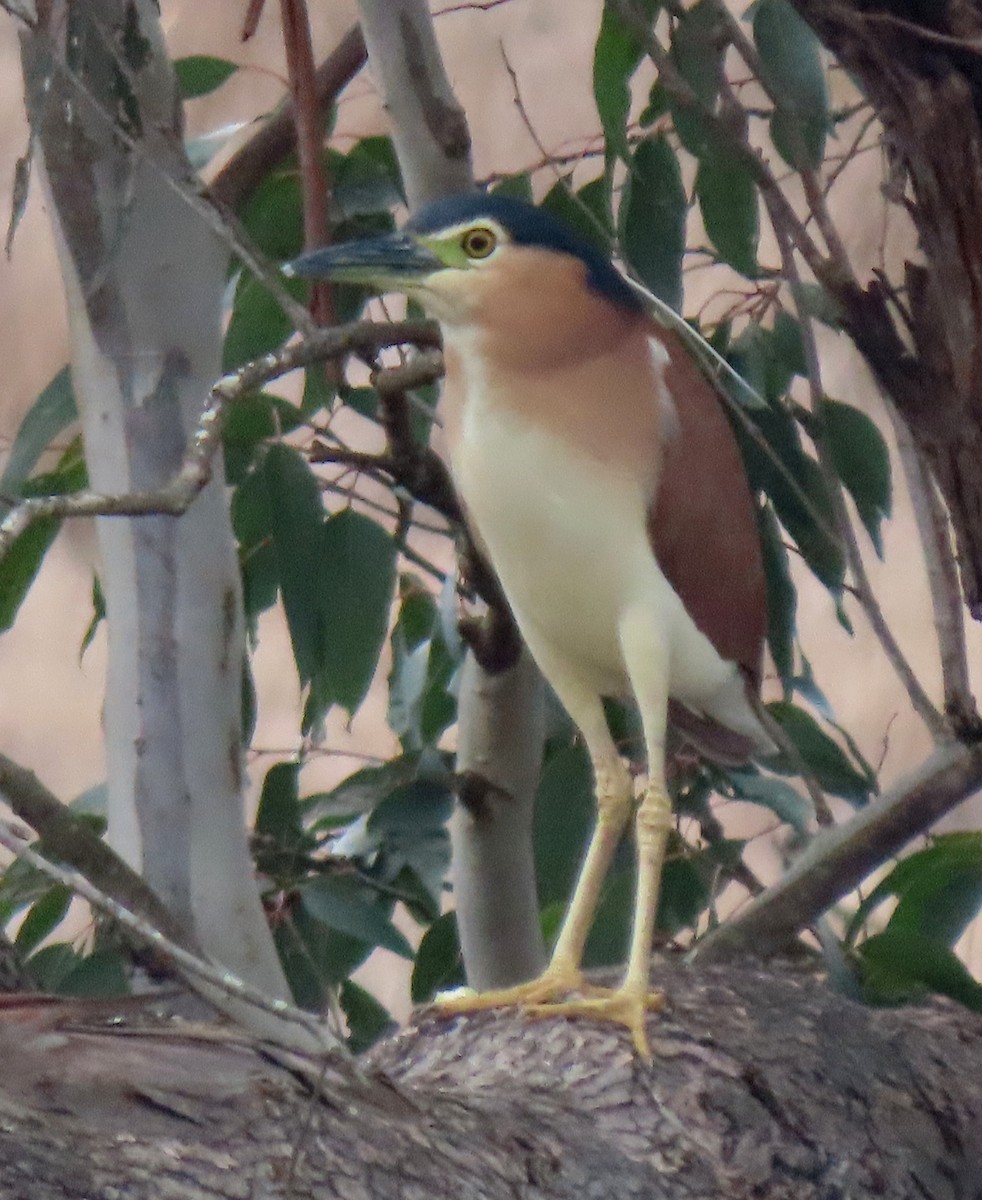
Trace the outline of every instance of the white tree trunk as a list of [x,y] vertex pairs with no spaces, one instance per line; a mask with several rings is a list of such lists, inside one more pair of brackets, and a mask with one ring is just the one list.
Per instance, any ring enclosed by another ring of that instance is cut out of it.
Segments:
[[[74,386],[82,417],[91,487],[106,494],[153,489],[172,477],[221,365],[221,302],[227,267],[227,252],[183,195],[195,187],[183,150],[180,101],[152,0],[86,0],[85,5],[55,0],[38,34],[24,34],[23,55],[28,113],[43,156],[70,317]],[[110,635],[105,724],[111,841],[193,933],[204,949],[274,996],[288,993],[264,918],[247,845],[242,799],[241,679],[244,645],[238,572],[220,459],[213,480],[183,517],[101,518],[98,527]]]

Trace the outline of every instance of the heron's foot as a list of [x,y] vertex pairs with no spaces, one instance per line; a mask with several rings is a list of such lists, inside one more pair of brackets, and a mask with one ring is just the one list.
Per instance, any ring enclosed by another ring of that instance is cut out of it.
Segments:
[[534,1002],[525,1005],[525,1011],[534,1016],[586,1017],[595,1020],[615,1023],[625,1027],[629,1032],[638,1055],[646,1061],[650,1061],[651,1055],[646,1029],[647,1012],[660,1010],[666,1002],[663,993],[625,983],[616,989],[592,989],[594,994],[545,1003]]
[[479,992],[469,988],[460,988],[436,994],[431,1006],[442,1014],[454,1015],[499,1008],[546,1004],[572,994],[588,996],[605,991],[588,984],[578,967],[553,963],[536,979],[509,987]]

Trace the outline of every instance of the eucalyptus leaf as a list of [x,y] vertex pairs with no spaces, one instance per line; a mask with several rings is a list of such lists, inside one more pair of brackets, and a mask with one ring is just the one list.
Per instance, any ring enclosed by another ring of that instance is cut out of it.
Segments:
[[323,693],[353,715],[366,695],[374,675],[387,630],[395,585],[396,549],[392,536],[376,522],[352,509],[346,509],[328,518],[320,535],[320,591],[319,604],[326,646],[326,657],[319,673]]
[[22,486],[51,442],[78,418],[69,366],[60,370],[38,396],[22,420],[10,449],[4,469],[0,477],[0,497],[20,495]]
[[859,515],[879,557],[883,558],[882,521],[891,515],[892,497],[892,482],[889,452],[885,441],[877,426],[867,415],[851,405],[826,398],[821,407],[821,419],[835,471],[852,497]]
[[319,484],[306,462],[296,451],[282,444],[275,444],[269,447],[261,467],[262,476],[268,496],[272,541],[285,611],[300,679],[303,684],[312,679],[324,664],[324,641],[321,620],[321,603],[320,545],[323,511]]
[[760,58],[762,77],[772,96],[776,97],[776,106],[771,123],[771,136],[776,148],[789,165],[799,169],[819,167],[823,160],[826,134],[830,125],[829,102],[820,42],[809,26],[797,13],[789,0],[758,0],[753,13],[753,32]]
[[192,55],[175,60],[174,68],[180,90],[185,100],[202,97],[216,90],[239,69],[238,64],[225,59],[206,55]]
[[814,807],[811,800],[782,780],[775,777],[749,771],[730,770],[727,775],[736,793],[740,798],[760,805],[768,809],[800,834],[807,834],[814,817]]
[[334,929],[356,940],[387,949],[404,958],[412,960],[413,950],[404,936],[392,923],[385,904],[380,903],[372,889],[349,875],[333,874],[319,877],[300,885],[299,892],[303,905],[310,914]]
[[[799,707],[788,701],[777,701],[767,705],[768,710],[795,744],[797,750],[823,790],[858,804],[867,803],[875,783],[853,764],[835,741],[823,731],[813,717]],[[794,764],[784,762],[782,769],[794,771]]]
[[658,298],[677,312],[682,304],[682,270],[688,202],[676,153],[665,137],[659,136],[640,143],[630,160],[626,196],[619,209],[620,241],[624,256],[644,284]]
[[695,188],[706,232],[721,259],[745,276],[752,278],[758,276],[757,249],[759,234],[759,208],[757,184],[744,161],[718,150],[701,158],[696,175]]
[[975,1012],[982,1012],[982,987],[953,952],[942,942],[906,931],[887,930],[864,941],[859,949],[863,975],[864,994],[867,1002],[892,1004],[921,999],[927,991],[945,995]]
[[459,986],[464,982],[463,963],[455,913],[450,912],[442,915],[433,922],[422,938],[417,953],[411,981],[411,999],[414,1004],[427,1003],[439,991]]
[[36,519],[13,541],[0,561],[0,634],[12,626],[21,605],[60,527],[60,522],[57,518],[48,517]]
[[794,636],[796,625],[797,591],[791,577],[788,554],[783,543],[780,527],[770,505],[758,507],[758,522],[767,590],[768,626],[767,640],[770,653],[787,694],[794,671]]

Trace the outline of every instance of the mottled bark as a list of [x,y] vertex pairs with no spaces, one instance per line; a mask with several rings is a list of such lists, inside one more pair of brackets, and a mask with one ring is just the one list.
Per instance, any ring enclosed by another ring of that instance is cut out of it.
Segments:
[[[221,366],[223,296],[228,252],[191,201],[197,186],[184,151],[180,97],[153,0],[53,0],[40,7],[38,26],[22,35],[26,108],[43,163],[68,308],[74,388],[81,416],[89,481],[93,490],[109,495],[156,490],[175,476]],[[212,479],[184,514],[102,519],[97,522],[108,620],[109,657],[105,709],[109,834],[113,846],[144,878],[184,930],[208,952],[272,995],[287,996],[287,988],[263,914],[246,837],[242,794],[241,675],[245,647],[239,572],[219,454]]]
[[362,1080],[350,1068],[332,1064],[323,1080],[326,1100],[315,1100],[300,1078],[317,1079],[318,1067],[285,1070],[248,1044],[183,1032],[71,1028],[71,1005],[0,1009],[0,1196],[36,1200],[135,1200],[276,1197],[360,1200],[455,1196],[465,1199],[657,1198],[946,1200],[977,1195],[982,1172],[982,1028],[978,1017],[946,1004],[905,1010],[870,1010],[836,995],[806,969],[686,968],[674,960],[655,964],[669,1000],[665,1012],[651,1020],[653,1065],[638,1062],[622,1034],[588,1024],[490,1014],[454,1021],[430,1017],[377,1050]]

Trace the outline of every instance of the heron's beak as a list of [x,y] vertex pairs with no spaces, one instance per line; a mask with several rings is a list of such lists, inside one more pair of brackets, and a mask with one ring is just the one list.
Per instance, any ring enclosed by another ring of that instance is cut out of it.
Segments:
[[329,279],[336,282],[360,284],[385,289],[404,289],[420,283],[434,272],[444,269],[445,265],[432,250],[409,234],[399,232],[379,237],[346,243],[312,251],[284,264],[281,269],[285,275]]

